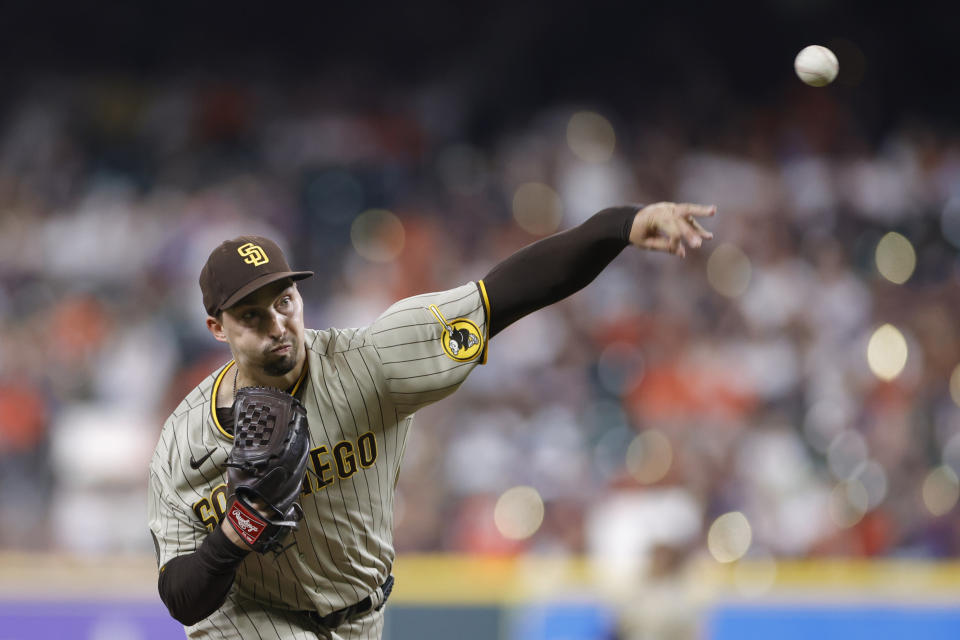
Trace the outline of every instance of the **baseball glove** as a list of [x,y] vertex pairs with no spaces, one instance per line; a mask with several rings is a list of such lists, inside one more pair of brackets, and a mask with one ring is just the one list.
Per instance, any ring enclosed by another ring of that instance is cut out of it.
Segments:
[[228,480],[228,500],[227,519],[240,536],[257,552],[273,551],[282,552],[281,540],[290,530],[296,529],[303,512],[296,501],[300,493],[309,453],[309,434],[305,408],[296,398],[279,390],[265,387],[246,387],[238,390],[234,404],[235,428],[234,445],[226,461]]

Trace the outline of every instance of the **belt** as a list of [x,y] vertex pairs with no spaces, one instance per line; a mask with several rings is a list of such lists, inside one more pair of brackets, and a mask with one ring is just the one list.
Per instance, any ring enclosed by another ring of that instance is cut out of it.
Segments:
[[311,620],[326,629],[332,630],[348,620],[368,612],[372,609],[379,611],[384,605],[392,590],[394,583],[394,577],[390,575],[377,591],[356,603],[322,616],[312,610],[304,612]]

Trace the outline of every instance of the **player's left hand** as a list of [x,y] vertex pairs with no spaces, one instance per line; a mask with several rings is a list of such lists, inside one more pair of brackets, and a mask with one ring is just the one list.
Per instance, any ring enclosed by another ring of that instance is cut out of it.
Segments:
[[645,249],[672,253],[681,257],[685,257],[685,245],[699,249],[704,239],[711,239],[714,235],[702,227],[695,218],[712,217],[716,212],[716,206],[684,203],[660,202],[645,207],[638,211],[634,219],[630,234],[630,242],[635,246]]

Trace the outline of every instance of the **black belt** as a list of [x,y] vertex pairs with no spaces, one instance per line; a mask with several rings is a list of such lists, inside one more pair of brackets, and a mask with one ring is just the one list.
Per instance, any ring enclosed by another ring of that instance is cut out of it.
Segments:
[[368,612],[372,609],[380,610],[386,602],[392,590],[394,582],[394,578],[391,574],[377,591],[382,593],[382,598],[375,606],[373,595],[369,595],[361,601],[330,613],[321,617],[318,613],[311,611],[304,612],[311,620],[326,629],[332,630],[348,620]]

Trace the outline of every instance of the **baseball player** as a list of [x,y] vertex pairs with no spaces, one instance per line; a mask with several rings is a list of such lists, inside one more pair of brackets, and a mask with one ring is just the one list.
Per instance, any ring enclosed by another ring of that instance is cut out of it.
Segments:
[[[392,589],[394,490],[414,412],[453,393],[476,365],[486,362],[489,339],[521,317],[566,297],[588,284],[628,245],[680,255],[712,237],[697,220],[715,214],[716,207],[690,204],[659,203],[645,207],[625,206],[602,210],[579,226],[528,245],[496,266],[483,278],[446,291],[414,296],[397,302],[365,328],[314,330],[303,327],[303,304],[296,283],[313,273],[292,270],[277,245],[263,237],[242,237],[223,242],[210,255],[199,277],[208,328],[215,339],[229,345],[233,358],[193,389],[164,424],[149,470],[149,525],[157,551],[160,597],[191,638],[324,639],[379,639],[383,628],[383,606]],[[291,411],[310,439],[294,457],[303,466],[275,469],[280,463],[237,463],[238,459],[258,460],[260,442],[285,434],[286,417],[274,424],[249,405],[250,386],[288,399],[297,406]],[[259,490],[247,495],[238,488],[240,467],[259,475]],[[268,494],[290,493],[280,509]],[[268,529],[277,534],[267,546],[259,536]]]

